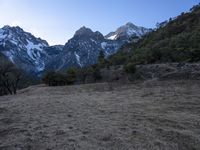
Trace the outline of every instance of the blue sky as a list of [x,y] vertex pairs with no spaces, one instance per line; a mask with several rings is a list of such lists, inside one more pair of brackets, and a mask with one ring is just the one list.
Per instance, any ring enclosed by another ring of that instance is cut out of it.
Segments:
[[7,25],[15,26],[17,25],[21,27],[25,30],[31,32],[38,37],[40,37],[48,41],[50,45],[57,44],[63,44],[67,42],[67,40],[73,36],[75,31],[81,27],[84,26],[88,27],[95,31],[97,30],[104,34],[104,35],[122,25],[128,22],[131,22],[137,25],[152,28],[154,28],[157,22],[161,22],[165,20],[178,15],[182,12],[188,11],[193,5],[198,4],[200,0],[0,0],[0,27]]

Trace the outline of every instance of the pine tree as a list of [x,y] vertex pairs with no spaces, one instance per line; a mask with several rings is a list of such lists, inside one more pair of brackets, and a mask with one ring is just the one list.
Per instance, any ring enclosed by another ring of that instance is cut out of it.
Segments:
[[105,55],[103,50],[102,49],[99,53],[98,60],[98,64],[101,66],[99,67],[103,67],[105,64]]

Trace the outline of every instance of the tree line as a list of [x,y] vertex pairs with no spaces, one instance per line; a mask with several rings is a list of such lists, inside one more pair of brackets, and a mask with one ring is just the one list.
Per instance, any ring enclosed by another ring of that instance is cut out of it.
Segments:
[[83,84],[89,82],[96,82],[101,80],[102,78],[100,70],[104,65],[105,67],[106,61],[105,56],[103,51],[102,50],[99,52],[98,63],[87,67],[79,68],[70,68],[65,71],[57,71],[59,72],[53,71],[49,72],[44,75],[42,80],[43,80],[44,83],[49,86],[60,86],[71,85],[76,83],[78,84],[82,83]]

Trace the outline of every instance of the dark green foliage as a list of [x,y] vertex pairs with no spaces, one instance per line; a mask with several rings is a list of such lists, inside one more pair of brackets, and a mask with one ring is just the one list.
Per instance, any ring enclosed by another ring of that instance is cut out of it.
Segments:
[[89,71],[89,68],[87,67],[83,67],[85,68],[80,68],[77,70],[77,74],[76,74],[78,82],[85,83],[86,81],[86,79],[89,73],[88,69]]
[[48,72],[48,73],[44,75],[43,80],[44,83],[50,86],[63,86],[67,84],[67,80],[66,76],[63,76],[65,75],[57,72],[51,71],[53,72]]
[[77,78],[78,82],[82,83],[86,83],[86,79],[88,78],[93,79],[93,82],[96,82],[102,79],[101,73],[100,70],[99,64],[95,64],[97,65],[93,65],[89,67],[81,68],[77,70]]
[[93,76],[95,82],[102,79],[101,72],[100,71],[100,67],[97,65],[93,65],[90,70],[91,70],[91,72]]
[[132,46],[135,50],[134,54],[130,60],[136,63],[143,63],[143,64],[147,63],[178,62],[192,62],[199,61],[200,59],[200,7],[198,6],[190,13],[186,13],[179,16],[175,20],[171,20],[167,25],[148,35],[136,45]]
[[73,84],[76,80],[76,78],[77,70],[75,68],[71,68],[67,70],[66,79],[67,84],[69,85]]
[[93,71],[94,71],[92,67],[83,67],[85,68],[80,68],[77,72],[77,79],[78,79],[80,83],[86,83],[86,79],[89,77],[93,77]]
[[102,49],[99,53],[98,60],[98,64],[100,67],[104,67],[106,65],[106,61],[104,51]]
[[42,79],[45,84],[49,86],[62,86],[74,84],[74,83],[76,80],[76,69],[72,68],[71,68],[67,70],[65,74],[64,72],[60,73],[62,72],[57,72],[53,71],[49,72],[44,75],[43,79]]
[[108,60],[109,65],[114,66],[115,66],[126,63],[128,59],[127,60],[128,56],[127,53],[125,53],[121,52],[122,53],[118,52],[120,53],[116,53],[116,54],[109,57]]
[[19,83],[19,87],[18,85],[19,89],[21,89],[26,88],[31,85],[35,85],[40,84],[42,83],[40,78],[38,78],[38,76],[27,74],[26,73],[22,71],[21,75],[21,79]]
[[129,63],[125,65],[124,64],[124,69],[127,73],[131,73],[134,74],[136,70],[136,65],[133,63]]

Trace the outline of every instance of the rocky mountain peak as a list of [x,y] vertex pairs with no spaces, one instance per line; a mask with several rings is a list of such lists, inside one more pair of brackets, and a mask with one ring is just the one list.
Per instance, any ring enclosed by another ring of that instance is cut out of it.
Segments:
[[151,31],[150,29],[134,25],[133,23],[129,22],[128,23],[118,28],[116,31],[112,32],[105,36],[107,39],[112,40],[122,40],[127,41],[132,37],[136,37],[140,38],[147,33]]
[[74,41],[78,42],[83,40],[86,41],[84,40],[88,40],[92,39],[96,41],[100,41],[104,39],[103,33],[102,35],[99,31],[93,32],[91,29],[84,26],[82,27],[78,30],[76,32],[74,36],[70,41]]
[[0,52],[4,55],[11,61],[22,69],[27,71],[28,72],[33,72],[35,73],[43,71],[45,67],[45,62],[47,58],[44,48],[48,47],[49,46],[47,42],[46,41],[39,38],[37,38],[30,33],[26,32],[21,28],[18,26],[14,27],[8,26],[4,26],[4,27],[0,29],[0,45],[2,48],[1,47]]
[[94,33],[90,28],[87,28],[84,26],[82,27],[78,30],[76,32],[74,36],[79,36],[90,35]]
[[11,33],[21,33],[25,32],[23,29],[18,26],[12,26],[14,27],[7,25],[3,27],[2,30],[6,33],[10,32]]
[[129,22],[124,25],[127,27],[137,27],[137,26],[130,22]]
[[30,33],[26,32],[21,28],[18,26],[12,27],[7,25],[5,26],[4,27],[0,29],[0,43],[6,43],[4,42],[8,41],[16,45],[20,45],[18,44],[24,45],[25,43],[25,45],[29,43],[29,41],[33,42],[35,44],[40,44],[40,43],[44,46],[49,46],[49,43],[48,45],[47,41],[40,39],[42,38],[37,38]]

